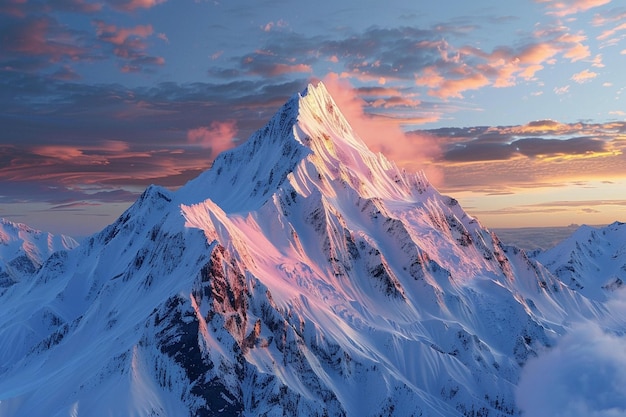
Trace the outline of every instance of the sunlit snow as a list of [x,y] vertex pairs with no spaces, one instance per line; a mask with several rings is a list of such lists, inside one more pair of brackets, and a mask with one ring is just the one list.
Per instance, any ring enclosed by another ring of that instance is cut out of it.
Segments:
[[[598,294],[613,281],[589,278],[589,269],[579,270],[593,290],[581,291],[519,249],[504,245],[453,199],[438,193],[422,173],[407,173],[381,155],[368,151],[321,83],[293,96],[263,128],[238,148],[221,153],[210,169],[175,192],[153,185],[117,221],[73,250],[56,252],[40,268],[8,287],[0,300],[0,416],[346,416],[519,416],[516,389],[525,363],[539,364],[579,322],[610,322],[610,310]],[[526,399],[533,392],[525,389],[519,398]],[[615,252],[624,264],[626,252]]]

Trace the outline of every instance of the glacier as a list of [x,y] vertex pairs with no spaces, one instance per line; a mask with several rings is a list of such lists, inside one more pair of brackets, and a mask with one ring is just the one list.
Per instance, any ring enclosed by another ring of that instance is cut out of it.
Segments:
[[382,155],[371,152],[346,120],[321,82],[292,97],[265,126],[238,147],[219,154],[211,168],[175,192],[152,184],[113,224],[76,246],[61,247],[0,294],[0,416],[415,416],[520,416],[515,393],[524,364],[552,346],[578,321],[604,321],[610,313],[598,289],[617,281],[598,280],[592,292],[582,291],[558,273],[560,252],[530,255],[516,247],[505,245],[450,197],[440,194],[422,173],[405,172]]

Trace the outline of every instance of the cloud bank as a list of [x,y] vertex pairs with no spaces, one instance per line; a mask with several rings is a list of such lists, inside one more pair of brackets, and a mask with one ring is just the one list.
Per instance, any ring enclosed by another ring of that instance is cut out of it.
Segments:
[[[555,347],[528,361],[523,370],[517,393],[517,401],[525,416],[540,417],[621,417],[626,415],[626,342],[624,322],[612,324],[613,331],[603,330],[607,327],[601,323],[586,322],[577,324],[564,336],[557,343]],[[616,299],[609,303],[609,317],[624,317],[626,295],[622,290]]]

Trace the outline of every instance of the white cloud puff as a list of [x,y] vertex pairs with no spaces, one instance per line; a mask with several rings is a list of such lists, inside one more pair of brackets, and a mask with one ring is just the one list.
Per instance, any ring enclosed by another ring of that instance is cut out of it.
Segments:
[[626,416],[626,336],[623,336],[623,324],[614,320],[625,311],[624,293],[621,298],[608,303],[610,313],[608,317],[612,322],[609,327],[622,329],[615,332],[607,332],[598,324],[590,322],[581,323],[574,326],[571,331],[560,339],[555,347],[543,353],[525,365],[517,391],[517,402],[524,416],[543,417],[609,417]]

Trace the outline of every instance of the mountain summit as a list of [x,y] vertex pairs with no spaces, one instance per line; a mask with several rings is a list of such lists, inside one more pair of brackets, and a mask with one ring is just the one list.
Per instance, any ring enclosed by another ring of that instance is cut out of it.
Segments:
[[268,124],[240,146],[219,155],[210,169],[185,186],[179,193],[186,200],[192,202],[209,198],[228,213],[255,210],[276,193],[290,174],[298,178],[288,182],[303,181],[312,175],[334,180],[342,180],[364,196],[405,200],[416,190],[426,187],[426,180],[423,174],[406,175],[382,155],[371,152],[346,121],[324,85],[320,82],[317,86],[309,85],[303,92],[292,97],[272,118]]
[[266,125],[243,144],[218,156],[210,169],[174,193],[153,185],[119,219],[76,249],[49,258],[31,281],[13,284],[0,300],[0,415],[57,416],[428,416],[518,416],[513,391],[525,362],[563,333],[575,317],[598,317],[602,307],[564,285],[547,270],[515,248],[506,247],[460,207],[456,200],[439,194],[421,173],[407,173],[368,149],[352,129],[321,83],[293,96]]

